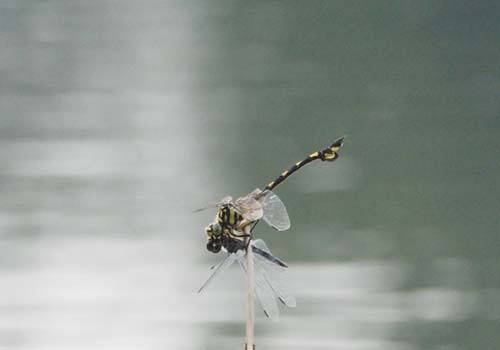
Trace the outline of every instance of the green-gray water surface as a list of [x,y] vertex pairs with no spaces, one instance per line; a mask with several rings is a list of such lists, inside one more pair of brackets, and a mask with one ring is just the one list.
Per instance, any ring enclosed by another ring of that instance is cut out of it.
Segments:
[[244,342],[244,281],[236,266],[224,274],[201,296],[195,292],[219,258],[205,250],[204,226],[213,219],[214,211],[195,214],[191,212],[228,194],[238,196],[264,186],[288,166],[340,136],[347,135],[341,158],[336,163],[312,163],[281,185],[276,192],[286,204],[293,224],[291,230],[279,234],[261,224],[256,234],[267,241],[274,252],[289,263],[289,287],[297,297],[298,308],[282,311],[281,322],[271,323],[260,312],[257,322],[257,349],[448,350],[498,349],[500,338],[499,178],[500,120],[500,7],[496,1],[136,1],[0,1],[0,349],[38,350],[115,349],[241,349]]

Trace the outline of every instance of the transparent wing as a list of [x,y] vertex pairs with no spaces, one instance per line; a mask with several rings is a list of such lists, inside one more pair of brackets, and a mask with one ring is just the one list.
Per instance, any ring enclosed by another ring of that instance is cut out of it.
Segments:
[[266,191],[260,200],[263,210],[263,216],[264,221],[272,227],[279,231],[284,231],[290,229],[290,220],[285,206],[277,195],[270,191]]
[[[267,317],[274,321],[279,321],[279,309],[276,300],[275,294],[272,289],[265,276],[262,269],[256,265],[254,266],[255,278],[255,294],[258,300],[260,305],[264,312]],[[246,274],[247,270],[246,258],[244,254],[238,254],[238,262],[240,266]]]
[[208,204],[207,206],[203,207],[193,210],[194,213],[200,212],[208,209],[212,209],[219,208],[223,205],[225,204],[229,204],[232,200],[232,197],[230,196],[226,196],[219,201],[219,202]]
[[228,204],[234,199],[230,196],[226,196],[222,198],[217,204],[218,208],[219,207],[223,205]]
[[263,217],[263,208],[260,202],[256,199],[250,194],[246,196],[236,199],[232,204],[235,210],[239,213],[246,219],[250,221],[254,221],[258,220]]
[[[284,273],[285,269],[286,268],[278,264],[259,254],[255,254],[255,264],[262,273],[263,276],[277,298],[285,305],[289,307],[296,307],[296,299],[286,291]],[[260,239],[258,239],[252,242],[252,246],[278,259],[271,252],[264,241]]]
[[235,262],[237,258],[235,254],[228,254],[227,256],[211,269],[214,271],[211,274],[202,286],[199,288],[198,293],[201,293],[218,274],[226,269],[234,263]]
[[[269,251],[261,250],[260,245],[256,245],[255,241],[252,240],[253,251],[254,253],[259,255],[263,258],[267,259],[270,263],[273,263],[285,268],[289,267],[288,266],[288,265],[279,258],[275,256],[271,253]],[[258,240],[256,241],[260,241],[262,240]]]
[[193,213],[195,213],[203,211],[210,209],[212,209],[217,208],[217,204],[211,204],[209,205],[208,205],[204,207],[198,208],[194,210],[193,209]]

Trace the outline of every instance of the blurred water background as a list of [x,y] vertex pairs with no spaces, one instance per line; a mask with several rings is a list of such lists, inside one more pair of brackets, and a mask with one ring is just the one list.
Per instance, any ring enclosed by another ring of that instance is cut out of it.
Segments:
[[345,350],[498,349],[500,341],[499,177],[500,121],[500,9],[497,1],[255,1],[30,1],[0,1],[0,349],[46,350],[99,349],[241,349],[244,335],[244,284],[239,268],[230,269],[201,296],[195,292],[219,258],[205,250],[204,228],[215,212],[192,214],[192,210],[230,194],[238,197],[266,184],[287,167],[343,134],[348,135],[341,159],[334,164],[318,163],[302,170],[276,190],[288,208],[292,223],[291,231],[279,234],[260,224],[257,232],[289,265],[289,283],[298,300],[298,308],[283,311],[280,323],[269,322],[260,312],[257,327],[257,349],[341,349]]

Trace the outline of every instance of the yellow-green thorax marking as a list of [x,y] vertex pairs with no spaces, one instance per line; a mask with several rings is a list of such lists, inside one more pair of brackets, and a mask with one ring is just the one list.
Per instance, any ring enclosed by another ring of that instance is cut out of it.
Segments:
[[219,210],[217,217],[217,221],[221,226],[224,232],[228,232],[230,236],[238,236],[233,234],[235,230],[238,230],[241,223],[244,219],[241,215],[228,205],[223,205]]
[[214,222],[208,225],[205,229],[208,238],[207,245],[208,250],[214,253],[218,253],[223,246],[230,254],[244,248],[244,240],[248,235],[241,233],[240,228],[241,223],[244,222],[244,217],[234,210],[229,204],[224,204],[219,210]]
[[268,184],[265,189],[270,191],[277,187],[281,183],[290,176],[298,170],[307,164],[315,160],[319,159],[323,161],[332,161],[336,160],[339,156],[338,152],[343,144],[344,136],[333,143],[333,144],[326,148],[322,150],[312,153],[307,157],[294,165],[290,168],[286,170],[278,177],[273,181]]

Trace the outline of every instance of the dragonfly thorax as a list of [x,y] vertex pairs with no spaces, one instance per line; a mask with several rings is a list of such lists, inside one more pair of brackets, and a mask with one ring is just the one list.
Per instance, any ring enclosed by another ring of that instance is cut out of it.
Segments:
[[244,248],[244,243],[243,234],[238,229],[244,219],[242,215],[232,208],[230,204],[224,204],[219,209],[214,222],[208,225],[205,229],[207,236],[207,250],[217,254],[222,248],[231,253]]
[[217,214],[217,219],[216,217],[217,223],[221,226],[223,230],[226,229],[231,231],[238,228],[243,220],[243,216],[240,214],[229,205],[225,204],[225,205],[221,206]]
[[280,231],[288,229],[290,224],[287,212],[285,207],[279,198],[269,190],[263,191],[257,189],[249,194],[233,201],[231,197],[226,197],[217,205],[218,211],[213,223],[209,224],[205,229],[207,236],[207,249],[214,253],[219,253],[223,247],[226,252],[232,253],[245,248],[245,243],[251,235],[246,231],[249,226],[262,219],[272,227]]

